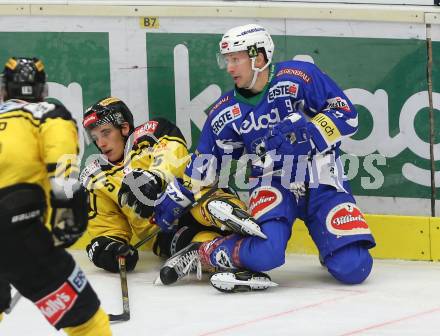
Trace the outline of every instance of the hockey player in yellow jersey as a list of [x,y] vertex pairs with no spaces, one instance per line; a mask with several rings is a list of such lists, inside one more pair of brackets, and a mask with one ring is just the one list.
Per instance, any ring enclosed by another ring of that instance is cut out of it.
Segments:
[[13,58],[8,59],[4,69],[1,84],[0,125],[0,230],[0,312],[8,308],[10,299],[9,283],[35,304],[48,321],[57,329],[62,329],[70,336],[111,335],[108,317],[100,307],[99,299],[82,271],[71,256],[64,248],[70,246],[82,235],[87,225],[88,196],[78,181],[78,169],[76,159],[78,147],[77,129],[69,111],[62,105],[43,102],[47,92],[46,76],[42,61],[36,58]]
[[[138,240],[143,238],[158,228],[152,220],[155,203],[163,193],[169,182],[175,178],[181,178],[189,157],[185,140],[181,132],[174,124],[163,118],[153,119],[134,129],[132,114],[124,102],[114,97],[107,97],[88,108],[84,113],[83,126],[102,154],[87,159],[87,163],[81,174],[81,181],[90,193],[90,206],[88,231],[91,241],[87,248],[89,258],[96,266],[111,272],[118,272],[117,257],[121,254],[126,254],[126,266],[129,271],[134,269],[138,260],[138,252],[131,244],[135,235]],[[170,232],[160,232],[154,241],[153,252],[159,256],[167,258],[192,242],[205,241],[224,234],[210,214],[206,207],[207,202],[214,199],[223,199],[234,207],[245,208],[244,203],[229,193],[219,190],[209,199],[185,214],[180,220],[176,228]]]

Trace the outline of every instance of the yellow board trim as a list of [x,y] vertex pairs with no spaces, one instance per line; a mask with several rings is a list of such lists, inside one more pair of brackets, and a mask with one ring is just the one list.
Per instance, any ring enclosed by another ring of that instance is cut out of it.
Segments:
[[[370,227],[377,244],[371,251],[374,258],[385,259],[419,260],[430,261],[428,260],[440,261],[440,218],[416,216],[367,215],[365,216]],[[292,237],[289,241],[287,249],[287,253],[312,254],[317,254],[317,250],[308,233],[307,229],[302,221],[298,220],[294,225]],[[84,249],[90,240],[85,234],[72,248],[77,249]],[[151,249],[151,242],[145,246],[140,250],[146,250]]]
[[435,217],[431,217],[429,218],[430,222],[430,229],[431,255],[431,259],[435,261],[440,261],[440,218]]
[[[365,215],[368,224],[376,241],[376,247],[371,250],[373,257],[383,259],[425,260],[440,260],[440,219],[427,217],[409,216],[371,215]],[[294,225],[293,233],[288,245],[287,251],[293,253],[317,254],[317,250],[303,222],[298,220]]]

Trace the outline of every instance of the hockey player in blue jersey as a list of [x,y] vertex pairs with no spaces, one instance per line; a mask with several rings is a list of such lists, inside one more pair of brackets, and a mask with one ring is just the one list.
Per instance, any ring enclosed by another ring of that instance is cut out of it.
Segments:
[[246,153],[252,162],[251,174],[253,185],[250,191],[249,210],[260,226],[267,238],[234,234],[201,244],[192,244],[169,259],[161,269],[162,282],[169,284],[168,278],[178,279],[200,264],[222,270],[211,278],[211,284],[223,291],[266,289],[269,278],[264,272],[283,265],[285,261],[285,252],[295,219],[302,219],[319,251],[321,261],[333,277],[345,284],[359,284],[367,278],[372,268],[373,260],[368,250],[376,245],[369,228],[353,197],[339,160],[339,148],[342,140],[357,132],[358,122],[356,109],[335,82],[312,63],[298,61],[272,62],[274,44],[268,32],[261,26],[251,24],[233,28],[224,34],[220,43],[219,63],[223,64],[235,83],[234,89],[224,94],[213,104],[203,129],[197,149],[186,169],[186,181],[176,181],[168,186],[165,198],[156,208],[156,222],[165,230],[193,200],[194,188],[199,188],[201,183],[212,178],[208,172],[215,172],[217,177],[228,159],[238,159]]

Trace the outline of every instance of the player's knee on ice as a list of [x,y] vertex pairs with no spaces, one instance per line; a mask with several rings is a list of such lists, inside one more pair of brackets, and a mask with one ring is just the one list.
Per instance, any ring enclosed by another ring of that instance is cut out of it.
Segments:
[[265,240],[258,237],[250,237],[245,239],[248,240],[250,244],[246,247],[247,244],[243,244],[240,253],[241,262],[245,268],[260,272],[268,271],[278,267],[285,263],[285,246],[277,241],[270,239]]
[[363,282],[367,278],[371,271],[373,263],[373,260],[367,248],[363,246],[363,243],[356,243],[347,245],[337,250],[325,258],[325,265],[330,273],[339,281],[346,284],[358,284]]

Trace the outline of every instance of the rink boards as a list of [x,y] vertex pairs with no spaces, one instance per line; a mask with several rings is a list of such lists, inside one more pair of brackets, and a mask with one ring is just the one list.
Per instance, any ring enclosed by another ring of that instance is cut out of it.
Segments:
[[[432,38],[432,52],[435,60],[440,54],[440,8],[425,6],[383,6],[285,3],[281,4],[262,2],[216,2],[192,4],[165,2],[161,5],[99,5],[79,5],[72,1],[67,4],[38,4],[35,0],[33,5],[0,5],[0,37],[3,47],[0,51],[0,63],[12,55],[35,55],[45,60],[50,95],[62,101],[79,122],[85,108],[104,96],[113,95],[122,98],[134,113],[137,125],[153,117],[163,116],[176,123],[194,149],[211,104],[231,85],[229,76],[217,68],[215,56],[221,34],[230,27],[251,22],[259,23],[267,28],[276,42],[275,61],[296,58],[313,62],[334,78],[358,108],[360,131],[341,146],[344,152],[352,154],[344,156],[345,167],[358,203],[363,211],[380,215],[366,215],[378,245],[373,251],[374,257],[419,260],[440,260],[440,232],[438,219],[427,217],[431,215],[432,185],[440,186],[440,169],[435,171],[432,182],[430,170],[432,161],[439,166],[440,144],[435,140],[431,156],[428,136],[430,121],[428,117],[429,95],[426,74],[428,50],[427,38]],[[296,223],[288,251],[294,253],[316,253],[302,223]],[[433,66],[433,108],[440,111],[440,68]],[[88,142],[84,133],[80,132],[82,154]],[[440,191],[437,187],[436,204],[437,216],[440,212]],[[436,117],[433,127],[440,130],[440,120]],[[86,237],[77,246],[84,249]]]
[[[372,250],[372,254],[375,258],[413,260],[440,261],[440,218],[413,216],[368,215],[367,213],[366,218],[369,225],[376,240],[377,246]],[[288,244],[287,253],[313,254],[317,254],[317,250],[313,243],[303,222],[299,220],[295,222],[292,236]],[[86,234],[71,248],[76,249],[85,249],[90,239]],[[147,249],[151,248],[151,242],[143,248],[141,249]],[[139,239],[135,238],[132,243],[136,243]]]

